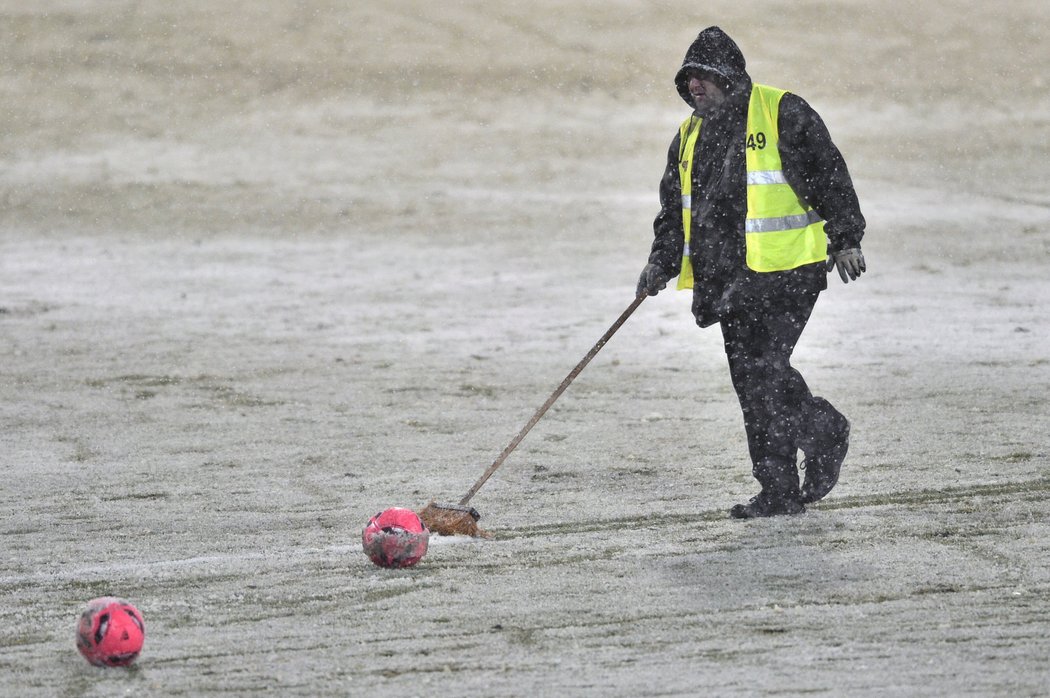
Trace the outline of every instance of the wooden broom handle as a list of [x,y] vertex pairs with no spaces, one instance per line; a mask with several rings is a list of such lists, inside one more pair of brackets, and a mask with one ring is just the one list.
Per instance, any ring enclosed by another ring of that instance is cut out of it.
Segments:
[[644,300],[648,296],[644,294],[635,298],[627,308],[583,358],[572,370],[521,430],[499,455],[459,502],[459,506],[465,506],[498,468],[515,449],[527,434],[591,360],[602,348]]

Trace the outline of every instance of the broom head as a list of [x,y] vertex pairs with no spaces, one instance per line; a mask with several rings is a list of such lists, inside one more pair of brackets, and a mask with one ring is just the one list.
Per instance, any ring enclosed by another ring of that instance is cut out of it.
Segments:
[[431,501],[425,508],[417,513],[432,533],[449,536],[456,535],[462,535],[474,537],[490,538],[494,535],[476,526],[481,515],[474,508],[455,504],[441,504]]

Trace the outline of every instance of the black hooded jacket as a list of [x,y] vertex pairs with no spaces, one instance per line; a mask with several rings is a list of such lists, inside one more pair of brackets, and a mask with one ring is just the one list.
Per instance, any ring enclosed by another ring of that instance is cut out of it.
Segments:
[[[727,99],[718,112],[705,118],[696,146],[692,175],[692,214],[690,255],[694,273],[693,312],[700,327],[712,325],[732,310],[741,310],[754,303],[764,303],[776,295],[822,290],[827,287],[825,263],[821,262],[782,272],[757,273],[747,268],[745,258],[746,179],[745,146],[747,113],[752,85],[742,53],[734,41],[718,27],[705,28],[689,48],[674,81],[681,97],[692,107],[687,85],[690,68],[717,73],[725,79]],[[831,252],[860,247],[865,224],[848,170],[822,119],[802,98],[790,93],[784,95],[779,106],[779,150],[785,177],[794,189],[824,220]],[[661,211],[654,222],[654,239],[649,262],[660,266],[669,277],[679,274],[684,243],[679,172],[680,135],[676,133],[668,152],[667,164],[660,186]]]

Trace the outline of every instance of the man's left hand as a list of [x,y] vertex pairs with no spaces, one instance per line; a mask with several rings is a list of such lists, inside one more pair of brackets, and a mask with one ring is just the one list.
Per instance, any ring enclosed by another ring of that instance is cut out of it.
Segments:
[[845,284],[850,280],[855,280],[860,277],[862,273],[866,271],[866,264],[864,256],[860,248],[851,248],[832,253],[829,257],[826,268],[829,273],[833,267],[837,267],[840,277]]

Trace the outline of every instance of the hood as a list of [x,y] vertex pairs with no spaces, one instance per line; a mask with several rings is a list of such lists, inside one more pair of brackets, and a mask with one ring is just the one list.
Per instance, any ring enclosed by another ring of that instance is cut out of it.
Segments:
[[693,103],[687,88],[686,73],[691,69],[698,69],[713,72],[723,77],[729,84],[731,92],[736,92],[743,84],[750,84],[750,78],[747,73],[744,56],[735,42],[722,30],[716,25],[705,29],[699,34],[687,51],[682,64],[675,77],[677,91],[686,103],[693,107]]

